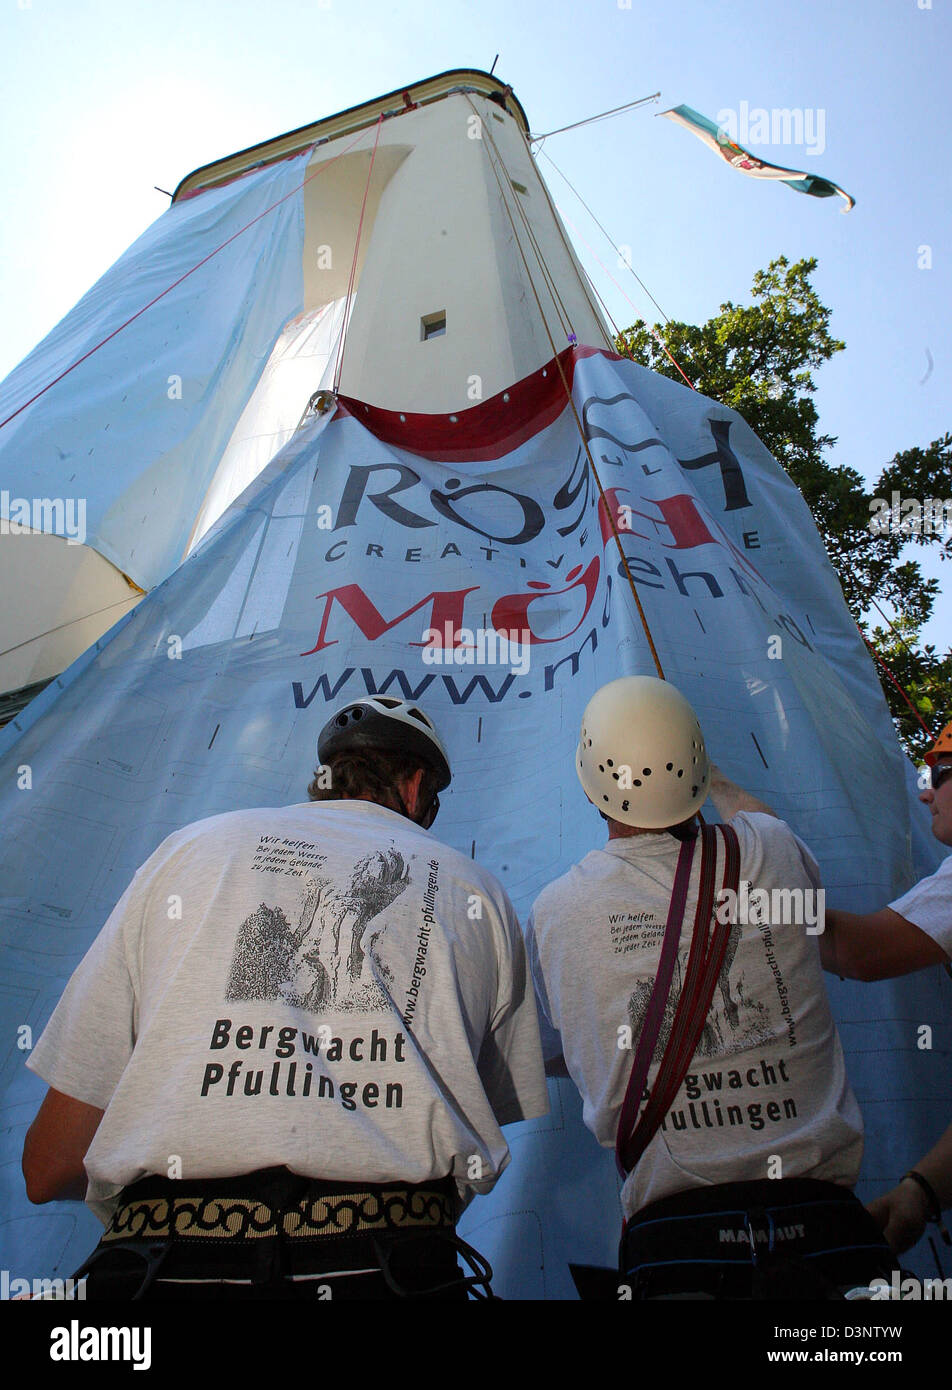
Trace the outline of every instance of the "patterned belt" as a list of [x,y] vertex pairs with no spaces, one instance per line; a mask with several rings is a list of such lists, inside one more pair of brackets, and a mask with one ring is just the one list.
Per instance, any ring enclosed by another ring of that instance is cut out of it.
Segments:
[[[103,1241],[161,1238],[254,1239],[281,1236],[288,1238],[332,1238],[417,1228],[454,1229],[457,1214],[456,1185],[438,1180],[429,1186],[397,1185],[347,1190],[346,1185],[299,1180],[297,1192],[283,1200],[254,1195],[254,1186],[247,1181],[244,1193],[227,1193],[238,1184],[231,1178],[216,1185],[212,1179],[193,1184],[198,1192],[181,1191],[185,1184],[147,1180],[124,1191]],[[175,1195],[150,1191],[157,1187],[177,1188]]]

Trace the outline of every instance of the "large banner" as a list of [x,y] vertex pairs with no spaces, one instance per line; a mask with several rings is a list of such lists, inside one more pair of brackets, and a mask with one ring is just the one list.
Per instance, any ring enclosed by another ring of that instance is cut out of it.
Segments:
[[[69,976],[141,862],[178,826],[231,809],[302,802],[316,763],[316,737],[331,708],[358,693],[389,693],[418,700],[444,734],[455,775],[433,833],[492,869],[524,918],[538,890],[604,839],[604,827],[578,786],[573,759],[582,710],[594,689],[617,676],[655,671],[608,516],[611,511],[666,674],[696,706],[711,754],[729,776],[772,805],[812,847],[823,868],[829,903],[859,910],[880,906],[940,862],[910,766],[901,755],[873,669],[800,495],[737,414],[628,362],[582,347],[457,417],[400,415],[352,401],[303,427],[178,569],[0,735],[0,893],[3,906],[3,1183],[0,1263],[22,1277],[68,1275],[96,1240],[99,1227],[76,1203],[30,1208],[18,1169],[23,1137],[44,1089],[22,1064]],[[611,1264],[620,1223],[613,1158],[584,1131],[573,1086],[553,1081],[551,1115],[508,1130],[513,1161],[492,1195],[474,1200],[460,1228],[496,1265],[496,1290],[507,1297],[573,1297],[567,1262]],[[867,1124],[866,1196],[893,1184],[949,1122],[950,981],[937,969],[888,985],[832,984],[848,1065]],[[581,423],[606,495],[601,502],[578,427]]]

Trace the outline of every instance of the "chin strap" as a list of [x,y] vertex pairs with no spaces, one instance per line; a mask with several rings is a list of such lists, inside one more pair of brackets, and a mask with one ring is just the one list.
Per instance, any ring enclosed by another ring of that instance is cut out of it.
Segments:
[[427,830],[432,826],[440,807],[439,797],[435,795],[424,812],[416,817],[411,815],[404,799],[397,788],[391,788],[391,794],[399,804],[399,813],[403,815],[413,823]]
[[679,825],[669,828],[668,833],[677,840],[683,842],[692,840],[697,838],[698,832],[698,825],[695,819],[693,818],[689,821],[684,822]]

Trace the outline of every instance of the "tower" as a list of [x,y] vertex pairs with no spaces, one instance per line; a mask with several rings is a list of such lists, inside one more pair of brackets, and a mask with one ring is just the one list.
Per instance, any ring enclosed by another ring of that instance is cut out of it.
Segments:
[[[573,754],[582,709],[598,684],[654,669],[645,634],[653,631],[665,669],[695,704],[714,755],[823,851],[825,880],[844,906],[871,907],[936,865],[935,850],[914,823],[915,783],[899,754],[880,691],[801,497],[744,423],[729,410],[616,357],[525,142],[529,126],[512,90],[488,75],[461,69],[416,84],[195,171],[178,186],[171,206],[3,386],[0,458],[10,498],[26,501],[31,533],[0,535],[0,580],[18,594],[3,689],[13,718],[0,737],[0,890],[5,936],[4,1263],[25,1274],[69,1273],[91,1246],[95,1230],[69,1210],[29,1211],[18,1179],[19,1144],[40,1095],[16,1040],[43,1026],[67,978],[140,863],[175,828],[218,811],[301,800],[328,704],[371,689],[419,698],[446,732],[458,778],[440,816],[439,835],[497,872],[523,916],[540,888],[597,843],[600,827],[574,787]],[[473,1205],[463,1234],[489,1253],[506,1296],[570,1297],[567,1260],[608,1264],[616,1237],[613,1163],[582,1127],[572,1086],[558,1082],[552,1116],[513,1132],[514,1163],[493,1195]],[[872,1097],[869,1152],[900,1172],[928,1137],[925,1103],[941,1086],[941,1059],[916,1057],[902,1020],[942,1017],[934,981],[900,981],[869,996],[868,1015],[889,1036],[886,1061],[864,1062],[862,1037],[847,1038]],[[476,635],[528,630],[530,663],[472,660]],[[437,663],[424,660],[424,630],[445,627]],[[84,544],[64,533],[83,502]]]
[[0,618],[0,718],[11,716],[175,568],[225,508],[289,439],[316,391],[336,384],[341,393],[389,410],[450,413],[491,397],[541,366],[570,341],[612,346],[527,143],[528,121],[511,88],[482,72],[463,69],[443,73],[207,165],[182,179],[167,210],[0,387],[0,457],[6,495],[0,498],[0,589],[20,597]]

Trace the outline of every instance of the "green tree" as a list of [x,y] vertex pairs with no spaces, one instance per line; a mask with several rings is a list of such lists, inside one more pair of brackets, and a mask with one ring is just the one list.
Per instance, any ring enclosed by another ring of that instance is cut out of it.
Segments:
[[[893,489],[907,498],[946,497],[949,487],[952,435],[898,455],[883,469],[871,492],[856,469],[830,464],[824,455],[836,445],[836,437],[819,433],[813,371],[846,346],[829,334],[830,310],[822,304],[810,280],[817,260],[807,258],[792,265],[782,256],[754,275],[751,304],[722,303],[719,313],[701,326],[672,321],[651,328],[641,319],[618,336],[618,352],[676,381],[684,380],[678,364],[700,392],[739,412],[797,485],[810,508],[854,618],[880,658],[877,667],[900,738],[911,755],[919,758],[929,739],[884,668],[888,666],[925,722],[933,726],[952,716],[952,651],[940,657],[932,647],[923,647],[918,637],[934,606],[939,582],[924,577],[917,561],[902,558],[908,543],[940,543],[944,559],[952,554],[952,539],[940,532],[902,533],[891,524],[874,533],[870,528],[873,498],[891,499]],[[870,627],[869,614],[886,603],[895,611],[893,625]]]
[[940,657],[933,645],[920,645],[916,627],[910,620],[899,617],[887,628],[876,625],[867,639],[874,649],[881,678],[901,740],[912,757],[919,761],[931,742],[903,696],[908,698],[921,719],[936,732],[948,722],[952,709],[952,652]]

